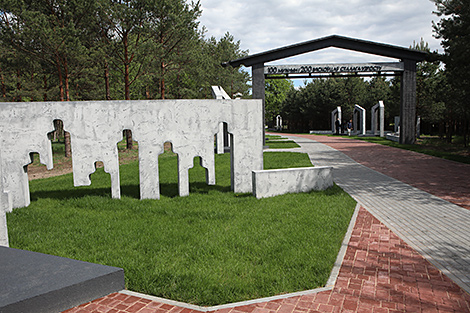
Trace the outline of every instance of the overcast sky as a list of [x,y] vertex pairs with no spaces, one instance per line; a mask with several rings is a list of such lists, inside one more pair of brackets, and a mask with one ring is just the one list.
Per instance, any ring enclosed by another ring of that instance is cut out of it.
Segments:
[[[437,49],[441,52],[439,41],[432,36],[432,21],[438,21],[438,17],[432,13],[435,8],[434,3],[429,0],[199,0],[203,11],[199,22],[207,28],[206,37],[214,36],[218,39],[228,32],[241,42],[241,48],[252,54],[280,47],[335,34],[355,38],[408,47],[415,41],[419,41],[421,37],[428,43],[432,51]],[[328,63],[353,63],[373,61],[397,61],[371,55],[330,48],[275,62],[271,64]]]

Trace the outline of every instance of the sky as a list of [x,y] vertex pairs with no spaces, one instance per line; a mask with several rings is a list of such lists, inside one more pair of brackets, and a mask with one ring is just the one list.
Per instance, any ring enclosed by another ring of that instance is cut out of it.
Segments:
[[[200,22],[207,28],[206,37],[214,36],[218,39],[228,32],[241,42],[241,50],[249,50],[249,55],[293,44],[332,35],[339,35],[405,47],[409,47],[414,41],[419,42],[421,38],[428,42],[430,49],[442,51],[439,40],[433,38],[432,21],[438,22],[439,18],[433,12],[436,6],[429,0],[200,0],[202,11]],[[268,64],[304,64],[387,62],[397,60],[334,48],[330,48],[276,61]]]

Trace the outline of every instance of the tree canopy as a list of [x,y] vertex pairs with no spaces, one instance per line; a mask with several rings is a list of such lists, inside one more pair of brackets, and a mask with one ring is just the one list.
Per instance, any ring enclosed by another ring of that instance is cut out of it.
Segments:
[[229,32],[222,38],[205,38],[205,29],[198,21],[202,11],[199,3],[182,0],[0,0],[0,40],[2,44],[0,62],[1,95],[4,101],[23,101],[127,99],[202,98],[211,96],[210,85],[220,85],[230,93],[241,93],[246,96],[249,92],[248,73],[239,69],[230,69],[221,67],[220,62],[245,56],[248,52],[240,50],[240,44]]
[[[248,98],[250,91],[249,73],[239,68],[222,68],[221,62],[242,58],[249,53],[240,49],[240,43],[229,32],[220,38],[206,38],[204,25],[200,25],[199,18],[202,12],[200,3],[180,0],[0,0],[0,94],[3,101],[24,101],[79,100],[211,98],[210,85],[221,85],[230,96],[241,95]],[[417,70],[417,116],[421,117],[422,129],[429,133],[438,133],[451,141],[455,134],[463,135],[466,145],[470,139],[470,107],[469,102],[470,78],[467,74],[470,70],[470,8],[466,0],[432,0],[436,6],[436,14],[440,19],[433,27],[435,36],[442,41],[444,55],[439,57],[441,61],[419,63]],[[329,129],[329,113],[341,105],[344,120],[350,120],[355,103],[368,110],[380,100],[385,101],[386,125],[391,130],[394,116],[399,115],[400,99],[400,77],[390,79],[378,76],[368,80],[357,77],[315,79],[296,90],[290,81],[279,79],[266,81],[266,123],[271,126],[279,113],[291,130]],[[429,52],[428,44],[422,40],[413,43],[412,48]]]
[[470,81],[468,74],[470,70],[470,6],[466,0],[433,0],[437,7],[436,15],[441,17],[440,22],[433,24],[433,26],[436,38],[442,39],[441,44],[444,49],[444,53],[443,60],[445,64],[445,76],[448,84],[447,95],[445,103],[447,118],[447,133],[449,141],[451,141],[453,132],[459,132],[463,133],[466,145],[469,141],[470,119],[470,105],[469,101]]

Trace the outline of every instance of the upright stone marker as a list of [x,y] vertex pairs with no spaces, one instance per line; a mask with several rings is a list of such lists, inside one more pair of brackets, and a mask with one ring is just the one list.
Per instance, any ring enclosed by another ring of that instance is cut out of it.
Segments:
[[338,118],[342,124],[342,116],[341,107],[339,106],[337,106],[337,108],[331,112],[331,128],[333,135],[336,131],[336,122]]
[[[217,154],[224,154],[226,149],[229,149],[230,145],[230,141],[229,139],[230,137],[227,131],[227,124],[223,123],[219,123],[219,131],[217,132],[216,139],[216,150]],[[221,86],[211,86],[212,94],[214,99],[220,99],[218,100],[227,99],[231,99],[230,97]]]
[[276,118],[276,130],[280,131],[281,129],[282,131],[282,119],[281,115],[277,115]]
[[394,132],[399,134],[400,128],[400,116],[395,116],[394,119]]
[[[379,101],[377,104],[372,107],[371,126],[371,130],[374,135],[379,135],[380,137],[384,137],[384,121],[385,117],[384,110],[384,106],[383,101]],[[377,124],[379,124],[379,127],[377,127]]]
[[361,135],[365,135],[366,133],[366,122],[365,118],[366,114],[366,110],[360,106],[356,104],[354,110],[353,115],[354,119],[353,120],[353,125],[355,134]]

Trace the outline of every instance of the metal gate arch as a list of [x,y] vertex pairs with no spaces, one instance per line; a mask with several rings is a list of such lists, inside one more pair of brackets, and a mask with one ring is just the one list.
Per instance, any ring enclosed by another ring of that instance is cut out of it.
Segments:
[[[241,65],[252,68],[252,97],[255,99],[262,99],[264,107],[265,93],[265,78],[270,75],[269,70],[265,70],[265,63],[323,49],[332,47],[392,58],[400,60],[400,63],[390,63],[393,64],[400,64],[400,69],[396,70],[395,76],[401,76],[400,124],[400,143],[405,144],[414,144],[416,136],[416,63],[426,60],[430,60],[432,54],[417,50],[386,44],[358,39],[336,35],[332,35],[326,37],[282,47],[275,49],[251,55],[238,59],[225,62],[221,65],[228,66],[237,67]],[[263,111],[263,130],[264,128],[264,109]],[[371,71],[375,65],[371,63]],[[296,78],[302,78],[302,76],[296,76]],[[316,77],[310,75],[307,77]]]

